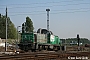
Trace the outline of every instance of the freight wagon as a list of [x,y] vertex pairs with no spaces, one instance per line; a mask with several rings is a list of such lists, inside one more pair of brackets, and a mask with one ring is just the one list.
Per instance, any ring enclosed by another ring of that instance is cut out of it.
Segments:
[[25,51],[29,51],[29,50],[33,51],[40,50],[38,51],[45,50],[52,50],[56,51],[60,50],[60,42],[61,44],[59,37],[53,34],[52,32],[45,29],[38,29],[37,33],[32,33],[34,32],[28,33],[21,33],[21,37],[20,44],[18,44],[20,49]]

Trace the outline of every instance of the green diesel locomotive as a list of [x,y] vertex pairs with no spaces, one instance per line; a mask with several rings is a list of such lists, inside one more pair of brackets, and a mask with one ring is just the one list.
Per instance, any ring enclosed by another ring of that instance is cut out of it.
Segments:
[[54,35],[53,34],[52,32],[47,30],[48,29],[38,29],[37,33],[32,32],[30,33],[21,33],[21,39],[19,44],[18,44],[20,49],[25,51],[29,51],[29,50],[33,51],[40,50],[38,51],[45,50],[50,50],[48,51],[52,50],[56,51],[60,50],[60,44],[61,44],[60,40],[58,36]]

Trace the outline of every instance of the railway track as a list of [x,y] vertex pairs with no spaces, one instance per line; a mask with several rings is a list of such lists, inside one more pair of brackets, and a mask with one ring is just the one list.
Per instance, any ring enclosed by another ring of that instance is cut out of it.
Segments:
[[88,57],[89,60],[90,56],[90,52],[80,52],[76,53],[64,52],[63,53],[59,52],[32,52],[30,53],[23,53],[12,55],[0,55],[0,60],[29,60],[27,59],[32,60],[68,60],[68,56],[69,58],[72,57],[77,57],[75,56],[79,57],[83,57],[81,56],[86,57]]

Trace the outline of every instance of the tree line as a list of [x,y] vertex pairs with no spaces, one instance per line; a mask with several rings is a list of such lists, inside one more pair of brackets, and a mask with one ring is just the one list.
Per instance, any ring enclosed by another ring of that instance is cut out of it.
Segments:
[[[66,39],[61,39],[59,40],[63,43],[62,44],[68,43],[66,44],[74,43],[78,43],[78,42],[77,38],[68,38]],[[90,40],[89,40],[86,38],[80,38],[80,41],[78,41],[84,45],[85,44],[90,44]]]
[[32,20],[27,16],[26,19],[26,23],[25,21],[22,25],[22,33],[31,32],[33,32],[34,29]]
[[[10,19],[11,18],[7,17],[7,30],[8,34],[7,32],[7,38],[10,39],[15,39],[16,37],[16,29],[14,25]],[[6,37],[6,16],[5,15],[1,15],[0,13],[0,38],[5,39]]]
[[[17,33],[18,33],[16,28],[14,24],[11,20],[10,17],[7,17],[7,38],[10,39],[16,39],[17,37]],[[6,37],[6,16],[1,14],[0,15],[0,38],[5,39]],[[24,26],[27,26],[25,30],[27,32],[33,32],[33,28],[34,29],[32,20],[28,17],[26,17],[26,21],[25,24],[23,22],[22,24],[22,28],[23,30],[23,24],[24,24]],[[25,28],[26,27],[24,27],[24,28]]]

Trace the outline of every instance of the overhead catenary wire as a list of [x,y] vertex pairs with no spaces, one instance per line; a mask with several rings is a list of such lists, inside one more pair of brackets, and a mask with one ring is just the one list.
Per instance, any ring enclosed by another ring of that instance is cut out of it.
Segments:
[[[66,12],[61,12],[49,13],[52,14],[56,14],[67,13],[77,13],[84,12],[82,13],[87,12],[89,12],[90,10],[85,10],[87,11],[78,11]],[[8,16],[16,16],[27,15],[38,15],[47,14],[45,13],[41,13],[33,14],[27,13],[29,14],[13,14]]]
[[79,1],[85,1],[83,0],[73,0],[69,1],[64,1],[52,2],[54,1],[50,2],[39,3],[41,2],[37,3],[33,3],[27,4],[10,4],[4,5],[6,4],[1,5],[0,3],[0,6],[5,6],[16,5],[26,5],[37,4],[48,4],[55,3],[59,3],[66,2],[64,3],[68,2],[72,2]]
[[[19,8],[17,9],[24,8],[35,8],[48,7],[54,7],[58,6],[56,7],[61,6],[65,6],[76,5],[89,4],[90,4],[90,3],[77,3],[73,4],[69,4],[59,5],[55,5],[43,6],[39,6],[27,7],[22,6],[24,7],[20,6],[22,7],[8,7],[8,9],[12,9]],[[1,9],[6,9],[4,8],[0,8]]]
[[[77,8],[79,9],[73,8],[75,9],[67,9],[55,10],[51,10],[54,11],[68,11],[71,10],[69,11],[74,10],[81,10],[90,9],[90,8]],[[24,12],[8,12],[11,13],[36,13],[37,12],[38,13],[42,13],[46,11],[36,11],[26,12],[22,11]]]
[[[10,13],[10,16],[22,15],[34,15],[43,14],[47,14],[43,12],[46,12],[44,11],[33,11],[29,12],[7,12]],[[57,14],[58,12],[63,13],[74,13],[72,12],[67,12],[70,11],[75,11],[79,12],[77,11],[82,12],[86,12],[86,9],[88,12],[90,9],[90,8],[79,8],[77,9],[70,9],[58,10],[51,10],[56,12],[54,13],[50,13],[53,14]],[[85,10],[85,11],[81,11],[84,10]],[[2,14],[4,14],[3,12]],[[15,14],[12,14],[13,13]],[[27,14],[27,13],[28,13],[29,14]],[[33,14],[33,13],[34,13],[35,14]]]
[[[58,7],[58,6],[72,6],[72,5],[81,5],[81,4],[85,4],[86,5],[86,4],[90,4],[90,3],[75,3],[73,4],[73,3],[70,3],[70,4],[63,4],[63,5],[61,5],[59,4],[59,5],[49,5],[49,6],[30,6],[30,7],[28,7],[27,6],[25,7],[25,6],[11,7],[9,6],[8,9],[15,9],[16,8],[17,9],[17,8],[28,8],[29,10],[30,8],[41,8],[41,7]],[[12,12],[11,11],[10,12],[8,11],[8,13],[10,13],[10,16],[12,13],[15,13],[11,16],[22,15],[22,14],[25,15],[26,14],[27,15],[27,14],[30,14],[30,15],[46,14],[44,13],[45,11],[30,11],[30,12],[24,12],[23,10],[22,12]],[[71,11],[70,13],[72,13],[72,11],[77,11],[77,10],[85,10],[86,11],[87,10],[88,11],[90,8],[78,8],[78,9],[64,9],[64,10],[52,10],[52,11],[57,11],[54,14],[57,14],[58,12],[61,12],[61,13],[69,13],[68,11]],[[44,2],[44,3],[61,3],[61,2]],[[62,1],[62,2],[75,2],[73,0],[70,0],[70,1]],[[40,3],[32,3],[32,4],[40,4]],[[84,0],[80,0],[80,1],[84,1]],[[2,7],[0,9],[4,9]],[[29,5],[29,4],[26,4],[26,5]],[[20,4],[23,5],[23,4]],[[33,14],[33,13],[35,13]],[[77,0],[78,1],[78,0]],[[82,12],[83,12],[83,11]],[[3,14],[3,13],[2,13]],[[53,13],[52,14],[53,14]]]
[[73,13],[82,12],[86,12],[90,11],[90,10],[86,10],[84,11],[78,11],[66,12],[60,12],[52,13],[50,14],[54,14],[65,13]]
[[[53,10],[51,11],[62,12],[68,11],[81,10],[89,10],[90,8],[80,8],[76,9],[65,9],[57,10]],[[7,12],[9,13],[13,14],[11,13],[17,14],[17,13],[21,14],[30,13],[44,13],[46,11],[35,11],[27,12],[21,11],[23,12]],[[2,14],[4,14],[3,12]]]
[[[8,12],[10,16],[23,15],[35,15],[46,14],[45,11],[35,11],[27,12],[21,11],[23,12]],[[66,9],[62,10],[64,9],[59,10],[52,10],[52,12],[54,11],[56,13],[52,13],[51,14],[64,13],[74,13],[72,11],[86,12],[90,10],[90,8],[79,8],[77,9]],[[6,13],[2,13],[0,14],[4,14]],[[84,11],[82,11],[82,10],[83,10]],[[68,12],[69,11],[71,12]],[[14,13],[14,14],[13,15],[13,13]]]

